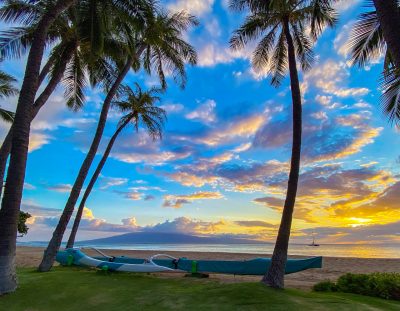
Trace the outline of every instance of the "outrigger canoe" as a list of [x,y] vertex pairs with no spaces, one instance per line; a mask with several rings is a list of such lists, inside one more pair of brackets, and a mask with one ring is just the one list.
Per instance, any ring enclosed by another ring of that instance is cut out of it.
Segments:
[[[112,271],[141,272],[182,272],[211,273],[241,275],[264,275],[268,269],[271,263],[271,259],[267,258],[257,258],[252,260],[240,261],[208,260],[192,260],[185,258],[175,258],[171,256],[162,254],[153,256],[148,259],[142,259],[126,257],[125,256],[115,257],[108,256],[98,250],[102,257],[91,257],[85,254],[79,249],[74,248],[58,252],[56,259],[61,265],[73,265],[95,267]],[[287,259],[285,274],[289,274],[315,268],[322,268],[322,257],[315,257],[304,259]],[[161,257],[167,257],[167,259],[157,259]]]

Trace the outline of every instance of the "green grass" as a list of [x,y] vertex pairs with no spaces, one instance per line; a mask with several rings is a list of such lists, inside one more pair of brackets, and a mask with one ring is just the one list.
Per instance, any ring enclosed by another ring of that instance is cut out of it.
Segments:
[[14,311],[23,310],[29,311],[64,310],[105,310],[109,311],[130,310],[283,310],[308,310],[400,310],[400,303],[381,299],[348,294],[328,293],[311,293],[294,290],[277,291],[266,287],[258,283],[245,283],[223,284],[208,280],[190,279],[173,279],[161,278],[140,274],[118,273],[104,273],[91,270],[76,268],[63,268],[59,267],[48,273],[39,273],[30,269],[19,269],[19,277],[20,287],[16,293],[11,294],[0,297],[0,310],[10,310]]

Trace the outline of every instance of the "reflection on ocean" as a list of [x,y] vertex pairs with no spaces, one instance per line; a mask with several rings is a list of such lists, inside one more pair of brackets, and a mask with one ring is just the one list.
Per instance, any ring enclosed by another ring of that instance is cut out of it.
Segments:
[[[289,255],[314,256],[339,257],[374,258],[393,258],[400,259],[400,245],[354,245],[333,244],[321,245],[318,247],[310,247],[306,245],[292,244],[289,248]],[[240,253],[250,253],[263,255],[267,255],[273,252],[273,244],[215,244],[136,244],[124,245],[120,244],[108,245],[79,245],[79,241],[76,245],[80,246],[95,247],[105,249],[147,250],[162,251],[213,252]],[[47,246],[46,243],[18,243],[22,246]]]

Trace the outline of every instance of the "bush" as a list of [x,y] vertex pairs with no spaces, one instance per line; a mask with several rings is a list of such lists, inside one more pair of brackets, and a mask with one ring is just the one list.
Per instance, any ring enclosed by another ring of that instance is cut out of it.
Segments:
[[314,286],[314,291],[326,291],[324,292],[334,291],[378,297],[388,299],[400,300],[400,274],[394,273],[385,273],[363,274],[352,274],[348,273],[348,274],[341,276],[338,280],[336,284],[330,281],[326,281],[319,283]]
[[335,283],[329,280],[326,280],[314,285],[313,288],[314,291],[319,292],[333,292],[337,291],[337,287]]

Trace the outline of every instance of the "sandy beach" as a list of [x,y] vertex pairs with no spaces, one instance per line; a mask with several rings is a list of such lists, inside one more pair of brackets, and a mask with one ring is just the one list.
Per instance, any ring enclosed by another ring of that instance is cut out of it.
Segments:
[[[313,269],[298,273],[286,276],[286,286],[292,288],[305,289],[309,289],[317,282],[328,279],[335,280],[340,276],[346,273],[396,272],[400,274],[400,259],[386,259],[344,258],[324,257],[323,269]],[[167,253],[175,257],[186,257],[192,259],[212,259],[235,260],[245,260],[260,257],[260,255],[250,254],[214,253],[190,252],[172,252]],[[17,267],[36,267],[39,265],[44,248],[24,247],[17,247]],[[260,280],[260,277],[246,276],[218,275],[214,274],[209,278],[223,282],[245,282],[252,281],[256,282]],[[108,255],[117,256],[122,255],[146,258],[157,253],[156,251],[109,250],[104,250]],[[183,277],[179,274],[171,274],[167,275],[163,274],[164,277]],[[94,251],[85,250],[88,254],[95,255]]]

